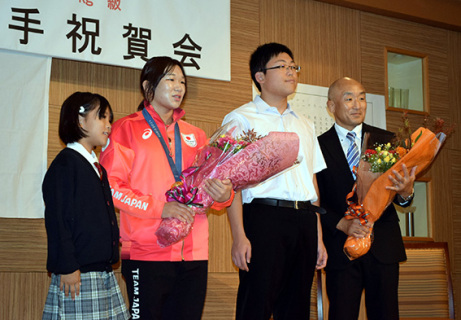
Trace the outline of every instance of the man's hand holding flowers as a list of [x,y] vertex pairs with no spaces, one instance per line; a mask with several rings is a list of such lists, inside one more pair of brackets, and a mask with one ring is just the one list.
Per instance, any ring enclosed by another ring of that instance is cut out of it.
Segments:
[[409,173],[408,169],[404,163],[402,165],[403,176],[395,170],[391,170],[394,176],[390,175],[388,176],[390,181],[393,183],[393,186],[386,186],[386,189],[389,190],[395,191],[400,198],[399,203],[407,202],[409,198],[413,195],[414,191],[413,187],[416,176],[415,177],[417,166],[414,166]]
[[204,184],[203,189],[212,197],[214,201],[219,202],[224,202],[230,199],[232,191],[232,183],[230,179],[221,180],[217,179],[213,178],[215,179],[207,179]]
[[338,223],[336,227],[339,230],[345,233],[346,235],[351,236],[357,238],[364,238],[368,236],[371,232],[373,225],[373,223],[369,222],[368,222],[364,225],[363,226],[359,219],[350,219],[342,218]]

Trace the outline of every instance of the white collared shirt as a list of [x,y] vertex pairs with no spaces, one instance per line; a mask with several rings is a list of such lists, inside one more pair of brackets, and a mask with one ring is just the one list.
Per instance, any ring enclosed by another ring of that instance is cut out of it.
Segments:
[[288,169],[284,172],[269,179],[255,186],[242,191],[242,195],[243,203],[249,203],[255,198],[272,198],[284,200],[299,201],[308,201],[315,202],[318,198],[313,183],[313,174],[325,169],[326,165],[319,145],[314,125],[309,119],[294,112],[290,106],[281,114],[278,112],[277,108],[269,106],[260,96],[256,96],[253,102],[250,102],[236,109],[224,117],[223,124],[233,120],[237,121],[237,127],[233,134],[234,136],[239,135],[243,132],[252,129],[259,135],[267,135],[270,131],[291,132],[296,132],[300,140],[300,145],[298,154],[298,158],[302,159],[300,164]]
[[[347,134],[349,131],[335,123],[335,129],[341,144],[344,153],[347,159],[347,152],[351,144],[350,140],[346,138]],[[358,148],[359,152],[359,154],[361,154],[362,144],[362,124],[358,124],[352,131],[356,133],[356,135],[355,142]]]
[[82,155],[92,166],[97,174],[100,176],[99,172],[95,165],[94,166],[94,162],[98,162],[99,163],[98,159],[96,155],[93,150],[90,154],[83,145],[77,142],[75,142],[67,144],[67,147],[76,151]]

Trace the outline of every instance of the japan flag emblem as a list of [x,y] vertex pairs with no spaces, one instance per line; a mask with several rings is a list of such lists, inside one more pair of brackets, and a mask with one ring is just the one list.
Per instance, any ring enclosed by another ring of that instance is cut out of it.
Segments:
[[194,134],[185,134],[181,133],[183,139],[186,144],[190,147],[195,147],[197,146],[197,142]]

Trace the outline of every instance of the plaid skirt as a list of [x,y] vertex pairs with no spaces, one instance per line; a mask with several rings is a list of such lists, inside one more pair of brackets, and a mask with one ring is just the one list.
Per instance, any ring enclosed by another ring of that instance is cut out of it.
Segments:
[[101,319],[125,320],[131,318],[127,309],[115,276],[113,272],[89,272],[81,274],[81,281],[80,294],[72,301],[70,293],[68,297],[65,296],[64,291],[60,291],[60,275],[52,274],[52,278],[45,305],[42,320],[83,320],[90,319],[94,320]]

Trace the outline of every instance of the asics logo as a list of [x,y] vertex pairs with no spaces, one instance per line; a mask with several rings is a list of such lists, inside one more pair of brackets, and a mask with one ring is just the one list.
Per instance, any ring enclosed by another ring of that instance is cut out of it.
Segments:
[[142,133],[142,138],[144,139],[148,139],[152,134],[152,130],[150,129],[145,129],[143,135]]

